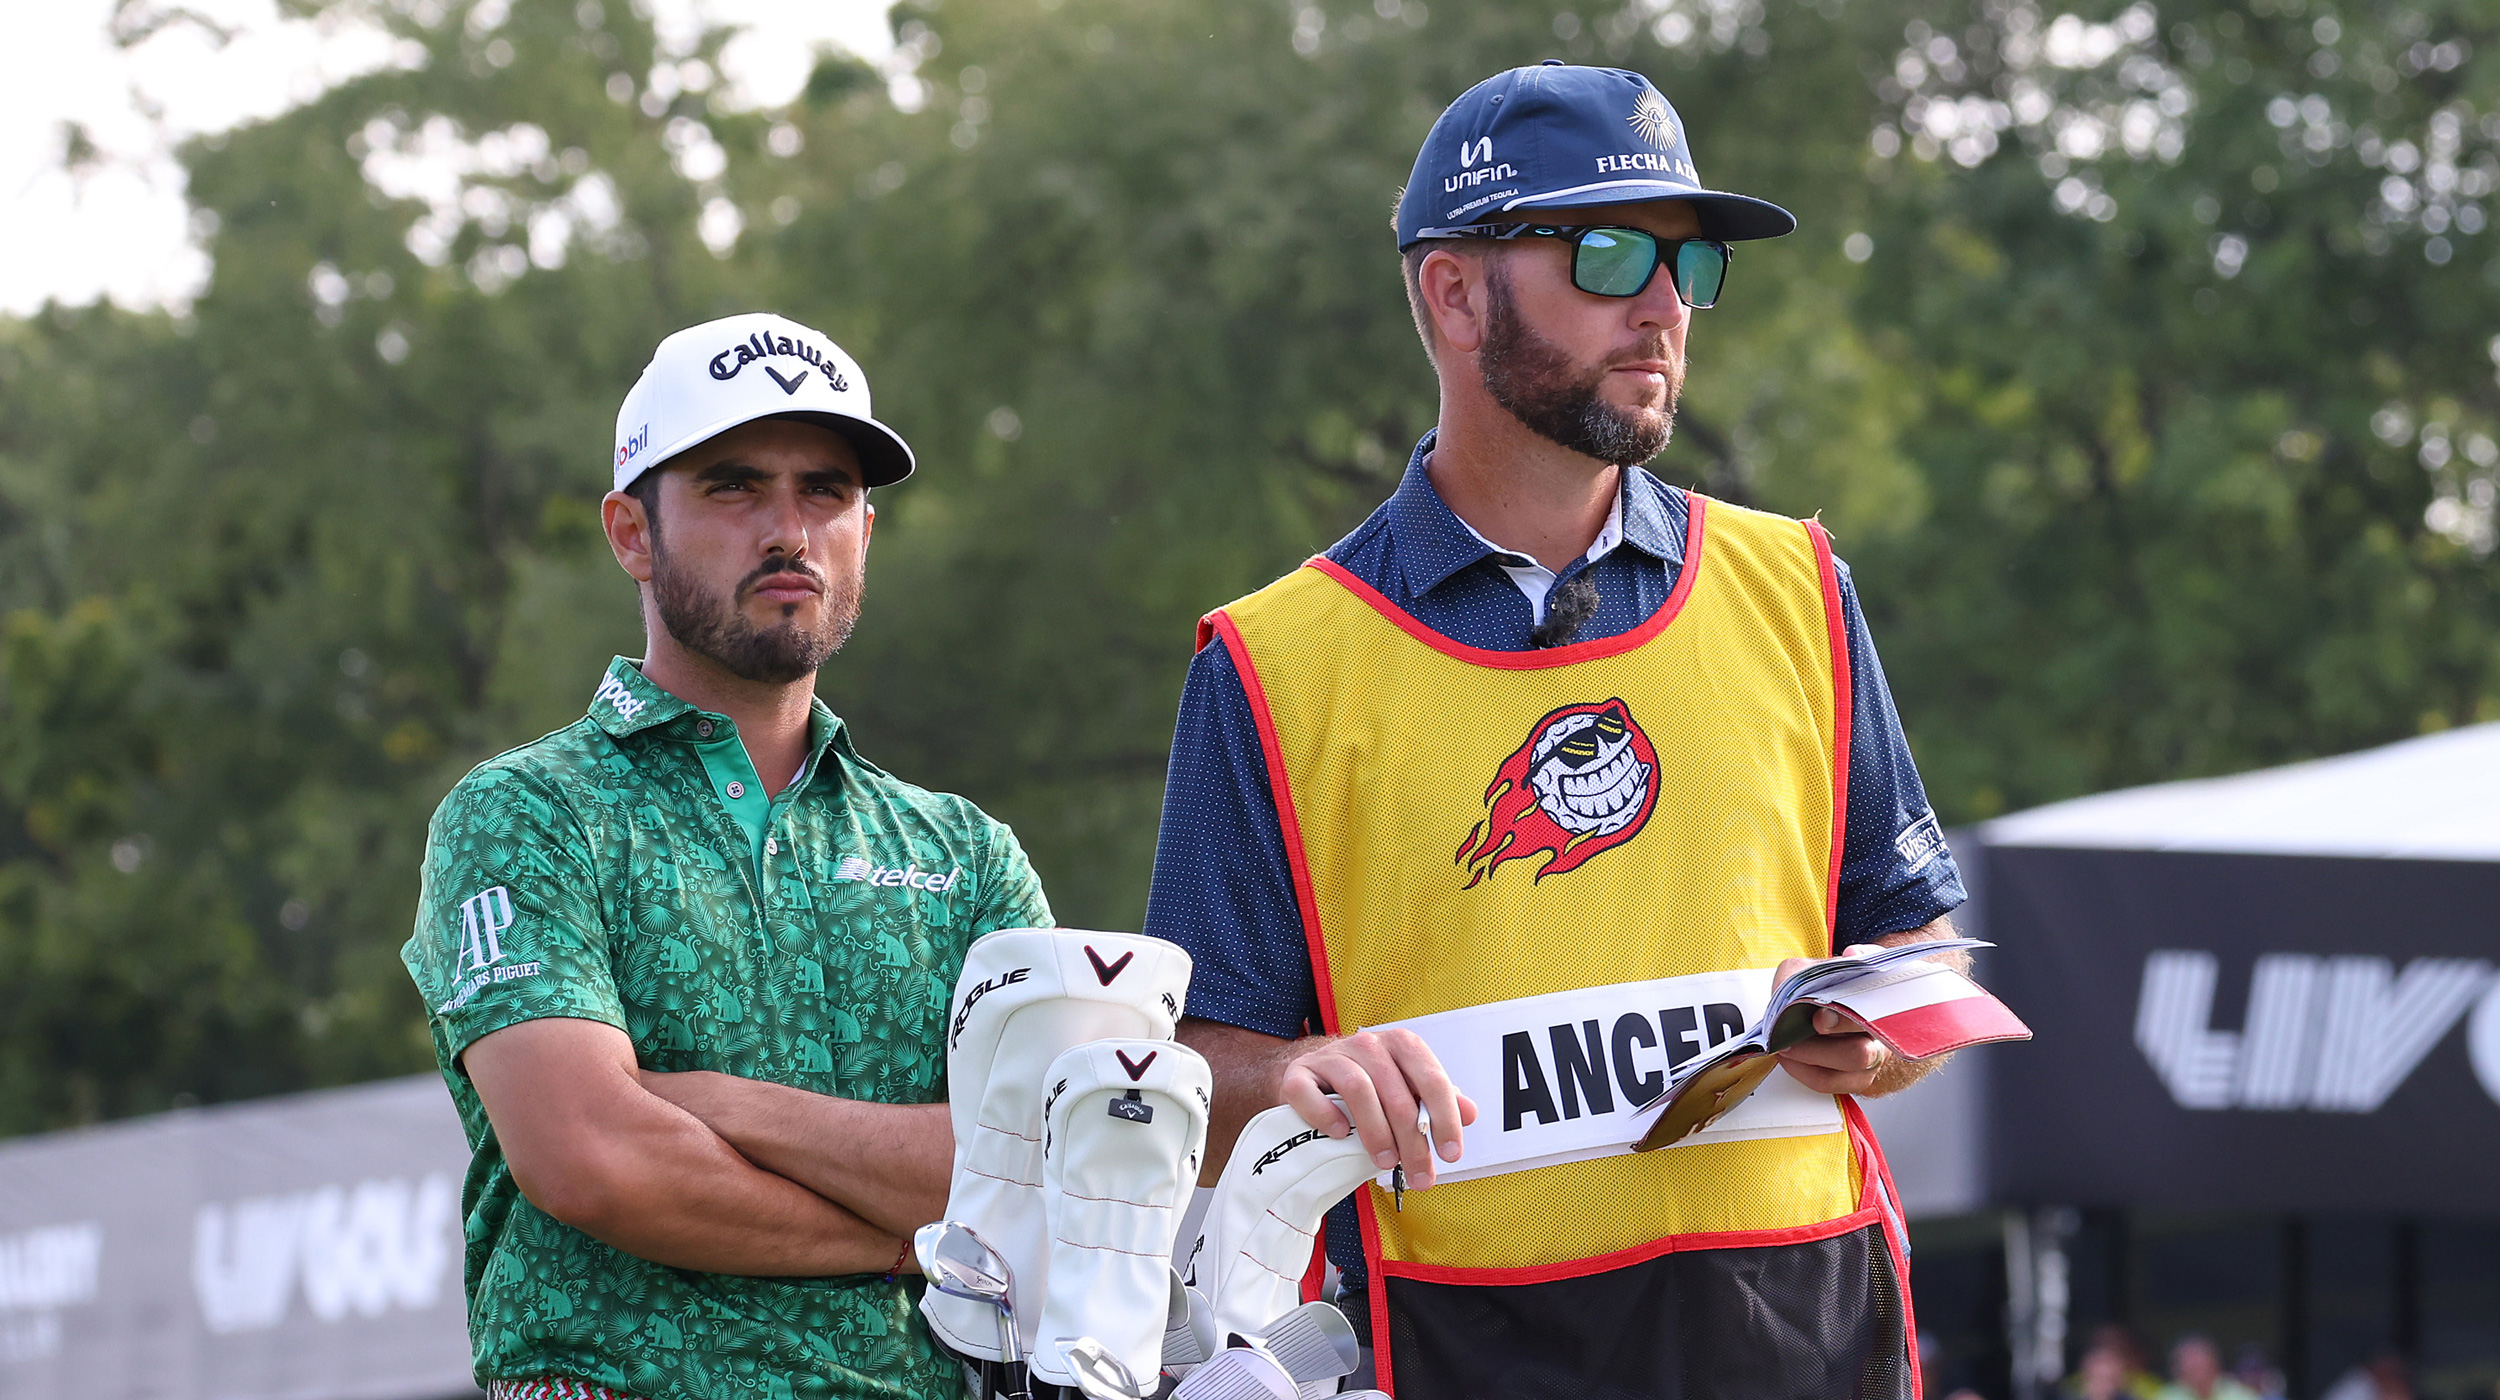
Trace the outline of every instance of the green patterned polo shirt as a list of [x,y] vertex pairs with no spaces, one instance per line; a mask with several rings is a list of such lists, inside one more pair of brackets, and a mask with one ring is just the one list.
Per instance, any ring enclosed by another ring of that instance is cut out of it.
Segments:
[[574,1016],[623,1028],[648,1069],[715,1070],[856,1100],[919,1104],[944,1100],[943,1015],[970,941],[991,929],[1053,924],[1037,879],[1010,831],[965,800],[902,783],[859,757],[829,709],[814,705],[808,761],[788,788],[763,803],[730,720],[691,708],[616,659],[581,722],[482,764],[450,791],[431,824],[416,928],[402,955],[429,1008],[436,1053],[474,1150],[465,1188],[465,1278],[477,1379],[566,1375],[657,1400],[956,1400],[962,1375],[933,1344],[915,1309],[919,1280],[885,1283],[877,1274],[799,1280],[715,1275],[662,1266],[616,1250],[545,1215],[520,1196],[458,1056],[481,1036],[527,1019]]

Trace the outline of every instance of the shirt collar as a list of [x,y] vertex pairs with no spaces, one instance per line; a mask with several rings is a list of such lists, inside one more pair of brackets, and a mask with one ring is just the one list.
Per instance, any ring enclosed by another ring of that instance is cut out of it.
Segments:
[[[641,671],[638,659],[615,656],[593,695],[588,714],[607,734],[620,739],[679,720],[707,717],[704,712],[647,679]],[[830,742],[846,757],[856,759],[844,725],[820,697],[811,696],[809,742],[811,766]],[[726,723],[724,717],[708,716]]]
[[642,673],[637,660],[620,656],[614,658],[590,700],[589,717],[611,736],[620,739],[694,712],[693,706],[650,681]]
[[[1475,562],[1507,552],[1497,549],[1452,512],[1431,483],[1426,467],[1437,439],[1437,430],[1427,433],[1418,444],[1387,506],[1389,528],[1396,543],[1396,555],[1410,596],[1423,596]],[[1620,529],[1620,541],[1669,563],[1681,563],[1683,540],[1669,518],[1668,487],[1641,467],[1623,471],[1616,501],[1609,515],[1608,533]]]
[[[1550,581],[1557,576],[1547,572],[1539,561],[1506,549],[1487,539],[1460,517],[1459,524],[1494,557],[1500,567],[1516,576],[1523,571]],[[1593,563],[1609,554],[1623,542],[1624,493],[1620,490],[1609,508],[1608,517],[1592,544],[1580,559]]]
[[1684,493],[1660,480],[1644,467],[1626,468],[1619,498],[1622,541],[1671,565],[1682,564],[1686,532],[1680,518],[1690,511],[1689,501],[1678,500]]

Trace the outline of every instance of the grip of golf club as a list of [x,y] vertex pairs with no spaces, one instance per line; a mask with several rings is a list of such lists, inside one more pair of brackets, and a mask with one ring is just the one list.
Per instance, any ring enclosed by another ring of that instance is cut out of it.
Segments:
[[[1014,1304],[1028,1350],[1047,1281],[1048,1237],[1041,1191],[1042,1069],[1070,1047],[1109,1037],[1166,1038],[1174,1031],[1187,989],[1191,960],[1176,944],[1139,935],[1064,929],[1013,929],[988,933],[971,946],[950,1009],[948,1028],[949,1099],[955,1146],[946,1218],[972,1225],[1009,1263],[1016,1282]],[[980,1303],[929,1292],[921,1308],[940,1340],[965,1355],[998,1360],[997,1324]]]
[[[1051,1064],[1044,1132],[1044,1190],[1049,1236],[1049,1284],[1034,1321],[1034,1335],[1043,1338],[1094,1337],[1137,1378],[1158,1374],[1170,1304],[1170,1254],[1202,1160],[1212,1089],[1212,1074],[1202,1057],[1173,1041],[1104,1040],[1067,1051]],[[1035,1377],[1063,1384],[1071,1381],[1036,1348]]]

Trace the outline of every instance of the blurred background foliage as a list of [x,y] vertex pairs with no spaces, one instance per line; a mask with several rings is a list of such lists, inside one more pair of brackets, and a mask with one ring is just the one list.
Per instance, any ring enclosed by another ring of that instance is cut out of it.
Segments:
[[1728,299],[1702,320],[1669,480],[1832,525],[1856,575],[1936,805],[1949,823],[2096,789],[2293,760],[2500,715],[2492,555],[2500,274],[2486,209],[2500,183],[2500,12],[2478,2],[2251,0],[1632,0],[1583,9],[1470,0],[905,0],[888,68],[829,53],[788,110],[738,110],[717,82],[718,33],[671,52],[624,0],[290,0],[389,25],[402,59],[274,120],[196,142],[183,154],[213,283],[182,313],[63,307],[0,324],[0,1133],[424,1068],[423,1013],[398,966],[428,812],[468,765],[577,716],[607,655],[639,651],[633,596],[595,529],[615,404],[661,335],[700,318],[770,307],[823,327],[858,355],[924,470],[886,493],[865,622],[822,686],[869,756],[919,783],[966,793],[1016,826],[1070,923],[1134,928],[1142,909],[1171,722],[1196,617],[1328,545],[1387,493],[1435,403],[1400,293],[1387,216],[1423,132],[1451,97],[1496,69],[1553,55],[1647,71],[1688,119],[1706,176],[1790,204],[1803,231],[1740,251]]

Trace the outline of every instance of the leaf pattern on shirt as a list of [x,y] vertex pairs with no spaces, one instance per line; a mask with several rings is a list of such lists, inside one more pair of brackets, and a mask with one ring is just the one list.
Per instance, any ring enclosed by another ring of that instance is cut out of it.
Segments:
[[[402,958],[432,1009],[436,1051],[475,1153],[464,1199],[472,1349],[479,1379],[564,1374],[656,1400],[955,1400],[961,1372],[931,1341],[916,1311],[917,1279],[888,1284],[876,1275],[806,1280],[730,1277],[669,1268],[622,1253],[542,1214],[519,1195],[456,1055],[480,1036],[527,1019],[571,1015],[621,1026],[649,1069],[722,1071],[864,1101],[920,1104],[944,1099],[943,1011],[969,942],[990,929],[1052,923],[1039,883],[1010,832],[962,799],[913,788],[858,758],[819,704],[808,778],[774,813],[778,849],[760,883],[753,847],[712,793],[692,740],[697,714],[620,659],[609,672],[642,707],[622,717],[603,693],[585,720],[482,765],[445,797],[430,830],[419,916]],[[962,877],[943,894],[834,878],[844,857]],[[507,891],[511,921],[488,950],[473,946],[462,906],[491,888]]]

